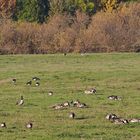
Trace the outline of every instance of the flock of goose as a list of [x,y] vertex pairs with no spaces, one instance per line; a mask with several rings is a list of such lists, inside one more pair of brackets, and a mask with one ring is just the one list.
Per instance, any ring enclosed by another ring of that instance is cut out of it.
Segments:
[[[39,80],[40,82],[40,78],[36,77],[31,78],[33,79],[29,81],[25,84],[28,86],[31,86],[32,84],[32,80],[34,81],[36,81],[35,86],[39,86],[40,85]],[[22,95],[20,98],[16,103],[16,105],[21,106],[24,104],[24,98]],[[31,129],[33,127],[33,123],[31,122],[27,122],[25,125],[25,127]],[[0,123],[0,127],[3,128],[7,128],[7,126],[5,122],[1,122],[3,123]],[[17,81],[16,78],[13,78],[12,81],[13,84],[16,84]],[[51,92],[51,94],[52,94],[52,93]]]
[[[119,118],[116,114],[112,114],[111,112],[111,114],[107,114],[105,118],[111,122],[115,124],[121,124],[136,123],[140,123],[140,118],[127,119],[120,117]],[[86,108],[89,106],[84,103],[82,103],[78,100],[74,100],[76,101],[68,101],[61,103],[56,104],[51,106],[50,107],[56,110],[63,109],[70,107],[85,108]],[[33,81],[31,80],[35,81],[35,86],[40,86],[40,78],[36,77],[32,77],[34,78],[26,83],[27,86],[31,86],[33,82],[31,82]],[[96,96],[96,92],[97,92],[95,88],[90,88],[92,89],[85,90],[84,93],[88,95],[90,95],[95,94]],[[111,100],[122,100],[122,97],[114,95],[109,96],[107,98]],[[24,98],[22,95],[19,100],[16,103],[16,105],[21,106],[24,104]],[[33,123],[31,122],[27,122],[29,123],[26,123],[25,127],[29,129],[31,129],[33,127]],[[74,112],[70,112],[69,114],[69,118],[74,119],[76,115]],[[0,127],[3,128],[7,128],[6,123],[7,122],[2,122],[1,124],[0,122]],[[52,96],[54,95],[53,91],[49,91],[48,94],[48,96]],[[16,78],[13,78],[12,81],[12,83],[16,84]]]

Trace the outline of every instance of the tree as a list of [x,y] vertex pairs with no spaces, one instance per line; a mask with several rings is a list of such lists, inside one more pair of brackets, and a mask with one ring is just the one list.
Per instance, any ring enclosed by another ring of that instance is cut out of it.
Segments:
[[57,13],[63,13],[65,12],[69,14],[73,15],[75,14],[77,10],[81,10],[79,11],[90,14],[94,13],[95,7],[93,1],[94,0],[49,0],[50,8],[50,15],[53,15]]
[[7,18],[5,19],[9,18],[8,19],[12,17],[13,16],[16,3],[16,0],[1,0],[0,3],[0,18]]
[[48,6],[48,1],[46,0],[23,0],[25,1],[21,0],[17,0],[16,7],[16,12],[14,18],[17,20],[27,21],[32,22],[36,22],[41,23],[45,21],[47,16],[48,16],[49,7]]
[[102,10],[106,12],[111,12],[118,7],[118,5],[120,1],[121,0],[102,0],[98,3],[100,4]]

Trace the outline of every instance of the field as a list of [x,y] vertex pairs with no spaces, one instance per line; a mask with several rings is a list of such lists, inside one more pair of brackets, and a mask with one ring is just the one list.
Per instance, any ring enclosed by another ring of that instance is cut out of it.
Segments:
[[[106,113],[114,113],[119,116],[123,117],[127,119],[132,118],[140,118],[140,54],[136,53],[115,53],[113,54],[87,54],[83,56],[79,54],[68,54],[66,57],[61,54],[43,55],[16,55],[0,56],[0,122],[6,122],[8,128],[0,128],[0,140],[140,140],[140,123],[135,123],[123,125],[117,125],[112,123],[105,119]],[[49,107],[57,103],[74,100],[78,99],[89,106],[88,108],[76,108],[72,107],[61,110],[55,110]],[[36,87],[34,83],[30,86],[24,84],[35,76],[40,77],[40,86]],[[97,95],[85,95],[84,90],[95,86],[97,90]],[[124,98],[122,101],[116,101],[108,100],[108,95],[118,95]],[[23,106],[19,106],[15,105],[17,100],[22,94],[25,99],[25,102]],[[33,129],[25,129],[25,123],[32,120],[33,124]],[[69,112],[74,111],[77,117],[74,119],[69,119]],[[12,78],[16,78],[17,80],[16,86],[11,82]],[[48,96],[48,92],[50,90],[54,91],[54,96]]]

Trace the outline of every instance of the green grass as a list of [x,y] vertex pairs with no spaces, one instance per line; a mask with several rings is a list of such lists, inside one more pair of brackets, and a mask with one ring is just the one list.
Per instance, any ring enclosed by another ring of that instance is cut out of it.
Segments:
[[[140,124],[116,125],[106,120],[105,117],[107,113],[114,113],[125,118],[131,118],[136,117],[140,118],[140,54],[130,53],[117,54],[91,54],[83,56],[76,54],[70,54],[64,57],[62,54],[52,55],[18,55],[0,56],[0,122],[6,121],[7,125],[7,129],[0,128],[0,140],[140,140]],[[48,107],[56,103],[60,103],[66,101],[70,101],[78,98],[81,102],[85,102],[89,107],[84,109],[72,108],[73,107],[63,110],[54,110]],[[41,80],[41,84],[38,88],[33,85],[29,87],[24,84],[34,76],[38,76]],[[96,87],[98,95],[85,95],[83,92],[85,88]],[[118,95],[124,97],[123,101],[111,101],[106,98],[110,95]],[[17,100],[22,94],[25,99],[25,104],[22,106],[16,106],[15,104]],[[70,111],[75,111],[77,119],[71,120],[67,117]],[[29,121],[33,121],[33,129],[29,130],[25,129],[25,123]],[[11,78],[17,78],[17,84],[13,85],[11,82]],[[54,96],[48,96],[47,93],[50,90],[54,91]]]

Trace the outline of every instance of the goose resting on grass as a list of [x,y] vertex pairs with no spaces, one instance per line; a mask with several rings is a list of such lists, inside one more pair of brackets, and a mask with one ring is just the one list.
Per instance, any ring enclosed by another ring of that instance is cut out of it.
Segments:
[[96,93],[96,89],[94,88],[92,88],[88,90],[83,91],[86,92],[84,93],[88,95],[91,94],[95,94]]
[[130,122],[128,120],[120,118],[116,118],[118,119],[113,119],[113,123],[116,124],[128,124]]
[[69,107],[70,105],[68,101],[65,102],[61,104],[65,107]]
[[64,106],[61,104],[57,104],[51,107],[55,109],[57,110],[60,109],[64,109]]
[[108,99],[113,100],[122,100],[122,98],[118,96],[114,95],[110,95],[112,96],[108,96]]
[[106,119],[115,124],[128,124],[130,122],[126,119],[121,118],[114,114],[108,114],[107,116],[106,114]]
[[71,101],[71,105],[74,107],[80,108],[84,108],[88,106],[84,103],[82,103],[78,100],[75,101]]
[[32,81],[29,81],[25,84],[29,86],[32,84]]
[[41,79],[37,77],[33,77],[32,80],[37,81],[39,81]]
[[109,120],[118,118],[117,115],[113,114],[107,114],[106,116],[106,120],[107,118]]
[[129,122],[132,123],[139,123],[140,121],[140,119],[132,118],[134,119],[130,119]]

